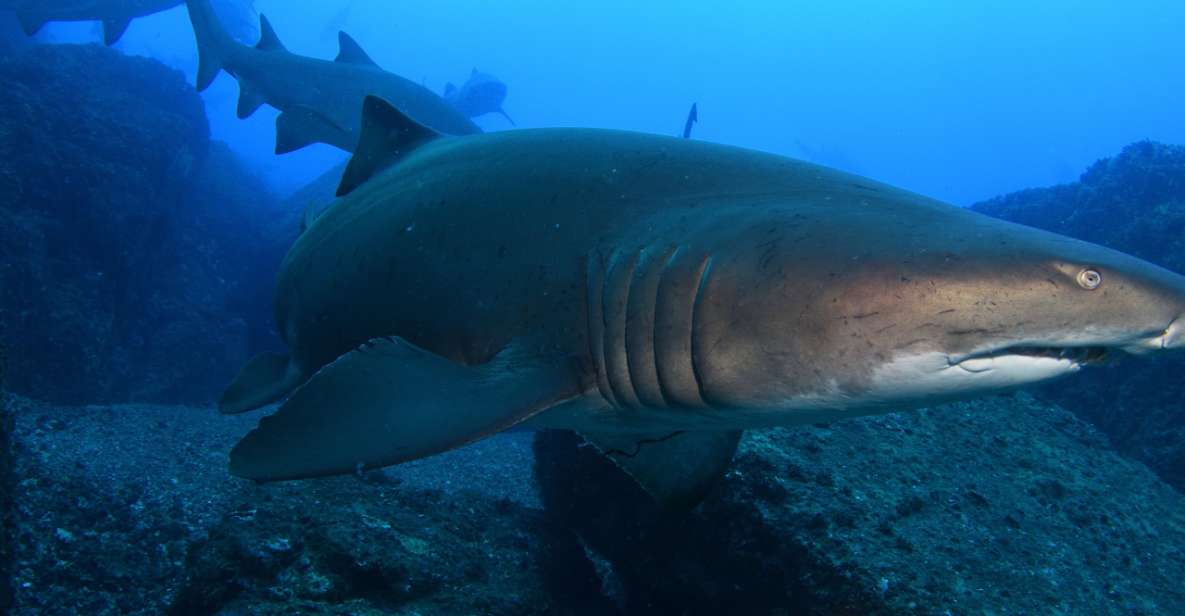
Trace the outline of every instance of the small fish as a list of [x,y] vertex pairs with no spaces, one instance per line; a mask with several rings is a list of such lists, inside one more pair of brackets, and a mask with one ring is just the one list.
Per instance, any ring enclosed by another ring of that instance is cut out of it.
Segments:
[[698,117],[697,104],[693,103],[688,114],[684,127],[682,137],[688,140],[691,136],[693,125],[698,122]]

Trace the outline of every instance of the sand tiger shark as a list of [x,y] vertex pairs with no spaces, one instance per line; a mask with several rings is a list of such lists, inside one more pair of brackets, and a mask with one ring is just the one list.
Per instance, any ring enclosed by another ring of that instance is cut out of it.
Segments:
[[161,12],[182,4],[185,0],[0,0],[0,9],[14,9],[24,31],[29,36],[36,34],[50,21],[99,21],[103,23],[104,40],[107,45],[112,45],[120,39],[133,19]]
[[288,153],[314,143],[325,143],[353,153],[358,140],[363,98],[368,95],[377,95],[397,106],[418,122],[444,134],[459,135],[481,132],[475,124],[427,88],[380,68],[352,37],[343,32],[339,33],[340,51],[334,62],[296,55],[286,49],[265,16],[261,15],[260,40],[255,47],[239,44],[222,27],[209,0],[188,0],[187,5],[199,50],[198,90],[205,90],[222,70],[228,71],[239,82],[240,94],[237,111],[239,118],[249,117],[265,103],[282,111],[276,122],[276,154]]
[[442,97],[467,117],[472,118],[489,113],[497,113],[503,116],[511,125],[515,125],[513,119],[504,111],[503,106],[507,93],[507,85],[490,74],[481,72],[473,68],[469,77],[459,88],[452,83],[447,83]]
[[448,138],[416,122],[376,97],[365,102],[362,140],[342,179],[339,199],[298,238],[283,262],[276,293],[276,317],[289,353],[260,355],[247,365],[222,396],[221,411],[235,414],[283,399],[231,452],[230,471],[259,481],[334,475],[390,465],[448,450],[516,425],[576,429],[664,502],[694,499],[727,467],[742,430],[809,423],[906,409],[995,392],[1071,374],[1114,353],[1148,353],[1185,346],[1185,277],[1110,249],[989,217],[861,177],[780,156],[695,140],[608,130],[537,128]]

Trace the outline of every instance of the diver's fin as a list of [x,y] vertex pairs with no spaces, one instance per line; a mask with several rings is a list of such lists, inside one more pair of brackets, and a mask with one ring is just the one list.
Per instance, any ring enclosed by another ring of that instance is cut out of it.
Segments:
[[457,90],[456,86],[452,82],[447,82],[442,97],[447,98],[454,95]]
[[553,405],[580,394],[580,381],[575,364],[548,356],[532,355],[530,345],[513,344],[484,365],[468,366],[450,361],[397,338],[378,338],[335,360],[295,391],[274,415],[262,419],[259,426],[243,438],[231,452],[230,471],[237,476],[263,481],[293,479],[348,473],[391,465],[452,449],[505,429]]
[[239,81],[239,96],[237,108],[237,117],[241,119],[247,118],[257,111],[266,101],[264,95],[244,79]]
[[132,17],[128,16],[120,16],[116,17],[110,17],[103,20],[104,43],[108,46],[115,44],[124,34],[131,23]]
[[262,13],[260,16],[260,39],[256,45],[256,49],[266,51],[286,51],[286,47],[283,45],[270,22]]
[[218,403],[219,411],[225,414],[236,414],[258,408],[281,398],[299,384],[301,377],[300,371],[292,365],[288,356],[274,353],[263,353],[250,360],[223,393]]
[[612,433],[580,433],[584,438],[595,446],[633,478],[665,508],[693,507],[704,497],[717,479],[723,475],[732,459],[741,436],[741,431],[678,431],[665,433],[644,434]]
[[28,36],[34,36],[43,28],[48,21],[47,17],[36,10],[22,9],[17,11],[17,17],[23,31]]
[[343,31],[339,31],[339,53],[334,62],[364,65],[378,67],[377,63],[372,59],[352,37]]
[[509,121],[512,126],[517,126],[516,122],[502,109],[500,108],[496,111],[501,115],[508,121]]
[[336,196],[344,196],[379,172],[395,163],[422,144],[440,137],[439,133],[416,122],[382,99],[372,95],[366,97],[363,107],[361,132],[358,145],[345,171]]
[[303,107],[293,107],[279,114],[276,120],[276,139],[275,154],[283,154],[298,150],[314,143],[324,143],[340,147],[349,137],[347,132],[314,110]]

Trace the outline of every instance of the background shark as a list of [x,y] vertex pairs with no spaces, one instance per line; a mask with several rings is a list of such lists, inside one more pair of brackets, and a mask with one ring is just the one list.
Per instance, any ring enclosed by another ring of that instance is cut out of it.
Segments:
[[102,21],[105,44],[111,45],[119,40],[133,19],[164,11],[182,4],[184,0],[0,0],[0,9],[15,10],[26,35],[32,36],[42,29],[46,23],[53,21]]
[[357,144],[361,120],[361,103],[367,95],[377,95],[399,106],[418,121],[445,134],[458,135],[480,132],[479,128],[441,98],[422,86],[380,68],[353,39],[343,32],[339,34],[340,52],[334,62],[295,55],[286,49],[266,19],[262,17],[260,41],[254,48],[238,43],[223,29],[209,0],[191,0],[187,3],[198,46],[200,61],[197,82],[199,90],[207,88],[222,69],[238,79],[240,91],[237,113],[240,118],[248,117],[265,103],[282,111],[276,122],[276,153],[290,152],[314,143],[326,143],[351,153]]
[[443,96],[452,105],[469,118],[473,118],[490,113],[496,113],[501,115],[514,126],[515,121],[502,109],[507,93],[507,85],[490,74],[480,72],[474,67],[467,81],[459,89],[452,83],[446,84]]

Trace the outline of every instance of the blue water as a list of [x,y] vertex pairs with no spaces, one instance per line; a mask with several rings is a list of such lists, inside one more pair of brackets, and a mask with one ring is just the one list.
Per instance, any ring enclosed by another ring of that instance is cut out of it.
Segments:
[[[521,127],[572,126],[610,127],[677,135],[692,101],[700,105],[699,138],[771,151],[843,168],[962,205],[1021,188],[1072,181],[1090,163],[1137,139],[1185,142],[1185,3],[1169,0],[958,3],[907,1],[679,3],[506,1],[258,0],[254,7],[272,20],[283,42],[295,53],[325,58],[336,55],[336,29],[348,30],[383,67],[441,92],[446,82],[462,82],[473,66],[496,75],[510,85],[506,109]],[[228,142],[258,167],[281,192],[292,190],[343,156],[324,145],[278,158],[271,155],[274,113],[261,112],[244,123],[233,116],[238,86],[224,74],[206,95],[214,137]],[[183,8],[136,21],[119,46],[128,52],[153,56],[192,75],[196,69],[195,47]],[[51,25],[49,33],[85,39],[87,25]],[[507,121],[492,115],[479,122],[489,130],[509,128]]]

